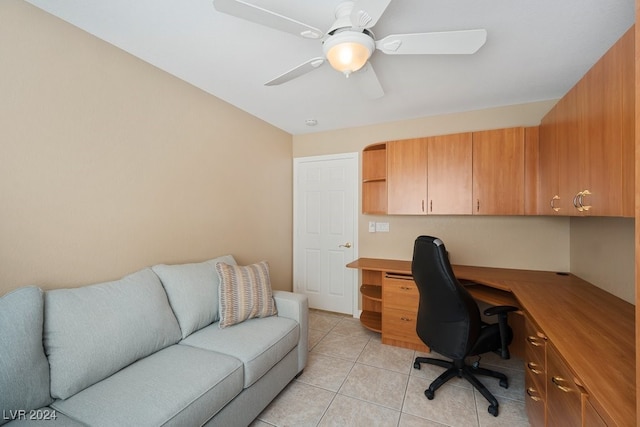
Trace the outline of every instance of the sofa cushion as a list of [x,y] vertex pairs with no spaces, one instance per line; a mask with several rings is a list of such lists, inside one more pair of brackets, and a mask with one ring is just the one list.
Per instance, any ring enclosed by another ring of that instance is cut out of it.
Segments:
[[230,254],[206,262],[176,265],[156,265],[151,268],[159,277],[165,289],[170,303],[182,331],[182,338],[186,338],[193,332],[211,324],[219,319],[219,303],[218,296],[220,280],[215,268],[216,262],[223,262],[234,266],[237,262]]
[[25,287],[14,290],[0,298],[0,413],[7,415],[0,418],[0,425],[6,423],[10,417],[11,411],[23,410],[27,411],[45,406],[53,401],[49,393],[49,366],[44,351],[42,342],[44,307],[42,291],[36,287]]
[[181,345],[173,345],[142,359],[122,370],[67,399],[54,402],[51,406],[71,418],[92,426],[154,426],[200,426],[242,391],[242,365],[240,361],[231,357],[214,352]]
[[105,378],[137,360],[179,341],[181,336],[178,324],[169,305],[166,294],[157,276],[148,268],[115,281],[72,289],[59,289],[45,292],[44,347],[49,360],[51,379],[51,396],[64,399]]
[[216,269],[220,277],[220,318],[219,327],[224,328],[252,318],[272,316],[278,313],[276,309],[272,294],[268,264],[265,260],[259,263],[246,266],[229,265],[222,262],[216,263]]
[[182,345],[187,345],[223,353],[241,360],[244,365],[244,388],[249,387],[267,372],[298,344],[300,330],[298,323],[293,320],[276,316],[252,319],[225,329],[218,328],[216,324],[211,325],[196,332],[180,343]]

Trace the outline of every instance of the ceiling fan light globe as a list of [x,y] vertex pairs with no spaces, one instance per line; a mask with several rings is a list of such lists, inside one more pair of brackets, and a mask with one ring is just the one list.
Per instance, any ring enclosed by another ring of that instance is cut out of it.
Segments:
[[343,73],[347,76],[351,73],[361,69],[367,62],[374,50],[375,44],[372,38],[365,34],[356,32],[343,32],[335,35],[328,39],[323,46],[326,58],[333,68]]

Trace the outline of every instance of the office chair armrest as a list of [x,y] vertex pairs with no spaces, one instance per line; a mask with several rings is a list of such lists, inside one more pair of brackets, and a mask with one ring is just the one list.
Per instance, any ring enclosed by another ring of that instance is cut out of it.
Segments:
[[513,306],[493,306],[484,310],[484,314],[488,316],[492,316],[497,314],[501,314],[516,311],[518,310],[518,308]]
[[498,315],[498,322],[500,334],[501,346],[499,353],[502,359],[509,359],[510,355],[508,345],[511,338],[510,336],[508,324],[508,312],[518,311],[518,308],[513,306],[493,306],[484,310],[484,314],[488,316]]

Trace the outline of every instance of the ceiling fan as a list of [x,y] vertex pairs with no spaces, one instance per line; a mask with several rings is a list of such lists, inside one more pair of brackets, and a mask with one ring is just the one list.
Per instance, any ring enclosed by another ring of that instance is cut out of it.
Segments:
[[339,4],[335,12],[335,23],[325,32],[296,20],[241,0],[213,0],[214,8],[220,12],[272,28],[297,35],[305,38],[321,40],[323,55],[312,58],[264,84],[269,86],[282,84],[316,69],[328,61],[333,68],[343,73],[347,77],[352,76],[364,94],[371,99],[382,97],[385,93],[369,60],[375,49],[389,55],[400,54],[418,55],[431,54],[474,54],[486,41],[487,31],[482,29],[440,32],[395,34],[376,40],[371,29],[378,21],[392,0],[368,0],[346,1]]

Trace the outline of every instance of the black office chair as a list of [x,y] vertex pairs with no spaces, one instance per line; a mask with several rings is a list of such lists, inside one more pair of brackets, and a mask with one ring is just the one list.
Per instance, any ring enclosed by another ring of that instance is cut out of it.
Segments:
[[465,358],[489,352],[496,352],[504,359],[510,359],[508,347],[512,339],[512,332],[507,322],[507,313],[518,309],[511,306],[496,306],[483,311],[486,316],[498,315],[498,324],[487,324],[482,321],[477,304],[464,286],[462,286],[453,273],[444,244],[440,239],[428,236],[420,236],[415,241],[412,265],[412,274],[420,294],[416,331],[421,340],[434,351],[452,360],[451,362],[433,358],[421,357],[415,358],[414,369],[420,369],[421,362],[449,368],[430,384],[429,388],[424,392],[429,400],[433,399],[436,390],[453,377],[464,377],[491,403],[487,411],[494,416],[498,415],[498,401],[474,375],[478,374],[498,378],[501,387],[508,388],[508,380],[505,374],[479,367],[477,362],[470,365],[465,362]]

